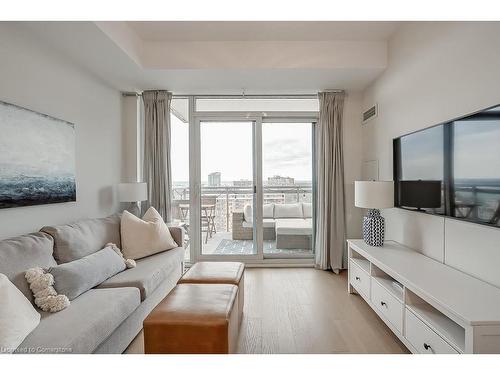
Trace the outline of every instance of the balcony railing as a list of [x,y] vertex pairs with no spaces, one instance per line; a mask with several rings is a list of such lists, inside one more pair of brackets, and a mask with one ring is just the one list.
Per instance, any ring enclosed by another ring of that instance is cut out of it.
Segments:
[[[217,230],[231,231],[232,226],[232,222],[231,218],[234,211],[242,211],[247,204],[253,204],[253,186],[202,186],[201,191],[202,199],[215,199],[215,223]],[[263,198],[264,204],[273,203],[281,203],[312,202],[312,183],[281,186],[263,186]],[[185,216],[187,212],[180,209],[178,205],[185,205],[189,203],[189,187],[174,187],[172,207],[174,220],[183,221],[188,221],[190,216]]]

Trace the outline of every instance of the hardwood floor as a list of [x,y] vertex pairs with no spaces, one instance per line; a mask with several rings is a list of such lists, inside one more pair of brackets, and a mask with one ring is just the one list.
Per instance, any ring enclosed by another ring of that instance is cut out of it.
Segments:
[[[337,275],[330,272],[320,271],[308,268],[250,268],[245,271],[245,305],[244,316],[240,330],[238,352],[259,354],[276,353],[409,353],[405,347],[360,296],[347,293],[347,271]],[[142,332],[128,348],[126,353],[143,353]]]

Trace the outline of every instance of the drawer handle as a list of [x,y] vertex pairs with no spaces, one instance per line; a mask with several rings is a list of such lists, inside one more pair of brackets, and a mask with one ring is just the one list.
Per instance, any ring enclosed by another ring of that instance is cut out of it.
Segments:
[[431,347],[431,346],[426,343],[423,344],[425,350],[433,349]]
[[360,281],[360,277],[356,276],[355,279],[358,281]]
[[387,307],[387,306],[386,302],[382,301],[380,302],[381,306],[383,306]]

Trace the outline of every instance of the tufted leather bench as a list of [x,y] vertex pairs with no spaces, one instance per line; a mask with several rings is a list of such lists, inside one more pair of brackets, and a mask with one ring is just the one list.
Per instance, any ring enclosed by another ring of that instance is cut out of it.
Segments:
[[146,354],[220,354],[235,353],[237,344],[239,325],[239,316],[237,299],[238,287],[231,284],[185,284],[177,285],[169,294],[149,315],[144,322],[144,342]]
[[230,284],[238,286],[238,297],[239,321],[241,322],[244,304],[244,275],[245,265],[240,262],[198,262],[191,267],[181,278],[178,282],[180,284],[191,283],[202,284]]

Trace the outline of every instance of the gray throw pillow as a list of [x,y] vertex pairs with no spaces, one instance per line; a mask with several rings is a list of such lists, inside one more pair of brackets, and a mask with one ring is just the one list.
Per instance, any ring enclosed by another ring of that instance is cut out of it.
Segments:
[[109,278],[126,269],[124,259],[110,246],[77,260],[71,262],[65,263],[50,268],[46,271],[54,276],[54,287],[58,294],[66,295],[71,301],[83,293],[100,284]]

